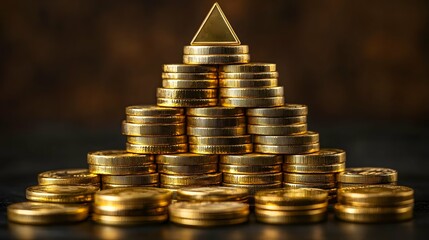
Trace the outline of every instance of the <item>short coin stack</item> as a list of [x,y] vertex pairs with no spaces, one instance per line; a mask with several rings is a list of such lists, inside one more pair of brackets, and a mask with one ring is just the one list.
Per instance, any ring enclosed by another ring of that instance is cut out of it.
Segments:
[[328,205],[327,200],[328,195],[326,191],[320,189],[304,188],[299,189],[284,189],[266,190],[258,192],[255,197],[255,212],[257,220],[265,223],[276,224],[285,224],[308,223],[320,222],[326,218],[327,206]]
[[345,167],[346,155],[345,151],[338,149],[321,149],[319,152],[308,154],[286,155],[284,161],[283,167],[284,175],[284,188],[299,188],[303,187],[314,188],[318,188],[326,190],[329,192],[329,198],[330,202],[335,202],[337,189],[336,176],[339,173],[344,171]]
[[257,152],[272,154],[295,154],[315,152],[319,150],[319,135],[314,132],[307,132],[306,116],[307,114],[307,106],[296,104],[287,104],[283,106],[271,108],[255,108],[247,110],[248,122],[248,133],[254,135],[254,150]]
[[396,170],[391,169],[387,168],[365,167],[358,168],[348,168],[337,176],[338,184],[339,188],[345,187],[349,187],[367,185],[374,185],[378,184],[389,185],[396,185],[398,178],[398,174]]
[[123,150],[108,150],[104,151],[88,152],[87,161],[89,165],[89,169],[91,173],[101,175],[102,185],[102,189],[144,186],[158,186],[158,173],[156,173],[156,166],[154,163],[154,155],[146,155],[130,153]]
[[250,135],[246,135],[246,118],[244,114],[244,110],[240,108],[218,107],[212,107],[208,108],[189,108],[187,111],[187,133],[189,136],[189,151],[194,153],[203,154],[240,154],[252,152],[252,145]]
[[233,107],[267,107],[282,106],[284,103],[284,90],[282,86],[277,86],[278,73],[276,70],[276,65],[268,63],[249,63],[251,64],[231,65],[225,65],[221,67],[219,75],[220,87],[220,100],[222,106]]
[[206,186],[219,185],[221,180],[221,175],[218,171],[218,155],[205,155],[189,153],[183,153],[179,154],[165,154],[156,156],[156,161],[158,165],[158,170],[161,175],[160,176],[161,187],[169,189],[177,189],[185,187]]
[[184,110],[181,108],[166,108],[154,106],[130,106],[126,108],[127,119],[122,124],[122,131],[127,137],[126,151],[138,154],[162,154],[186,152],[187,151],[186,136],[186,126],[184,114]]
[[218,186],[214,186],[210,187],[204,187],[184,188],[177,191],[177,195],[176,197],[177,201],[200,202],[206,201],[215,202],[235,201],[244,203],[248,203],[249,193],[247,189],[241,188],[230,187]]
[[335,213],[338,219],[353,222],[368,223],[391,222],[407,220],[411,219],[413,214],[414,194],[413,189],[404,186],[384,185],[367,185],[369,186],[351,187],[346,187],[338,190],[338,202],[335,206]]
[[264,189],[277,188],[281,187],[282,176],[281,169],[281,164],[283,160],[282,156],[277,155],[257,154],[251,153],[253,154],[233,155],[224,155],[220,156],[220,169],[223,173],[223,185],[231,187],[245,188],[249,190],[250,195],[254,195],[258,191]]
[[100,187],[100,177],[96,174],[90,173],[88,169],[63,169],[59,170],[55,170],[43,172],[38,175],[38,181],[39,185],[92,185]]
[[190,226],[207,227],[229,225],[240,224],[248,221],[249,209],[248,204],[234,201],[232,202],[175,202],[169,206],[170,221],[178,224]]
[[206,65],[236,64],[247,63],[250,61],[249,48],[247,45],[229,45],[217,46],[192,45],[184,47],[183,63],[193,65],[197,64]]
[[217,75],[217,68],[213,66],[198,66],[179,64],[166,64],[163,67],[162,79],[163,77],[163,87],[157,89],[157,105],[167,107],[194,107],[217,106],[217,88],[218,84]]
[[96,222],[111,225],[131,225],[149,223],[157,223],[166,221],[168,218],[167,208],[171,201],[171,197],[172,195],[170,191],[158,188],[142,187],[136,187],[134,188],[122,188],[103,190],[95,194],[92,219]]

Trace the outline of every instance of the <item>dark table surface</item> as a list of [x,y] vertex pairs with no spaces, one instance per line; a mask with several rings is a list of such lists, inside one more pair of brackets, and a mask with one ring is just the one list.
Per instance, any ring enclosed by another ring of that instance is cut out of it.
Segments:
[[6,216],[6,208],[9,204],[25,200],[25,187],[37,184],[37,173],[52,169],[82,167],[86,167],[86,152],[104,149],[123,148],[124,139],[120,134],[120,127],[107,128],[102,131],[87,129],[59,124],[51,124],[40,126],[29,131],[6,131],[0,143],[0,239],[31,239],[219,239],[223,238],[228,239],[373,239],[381,237],[395,239],[429,239],[429,177],[427,173],[429,165],[428,136],[429,128],[422,124],[398,123],[394,124],[374,123],[348,123],[335,125],[323,124],[309,126],[321,133],[321,147],[335,147],[347,150],[347,166],[382,166],[397,169],[399,173],[399,184],[409,186],[415,189],[415,216],[413,220],[399,223],[373,224],[358,224],[336,221],[331,211],[327,221],[318,224],[300,225],[272,225],[257,223],[252,215],[249,223],[235,226],[204,229],[184,227],[169,223],[164,224],[130,227],[115,227],[96,224],[89,221],[71,225],[36,226],[8,223]]

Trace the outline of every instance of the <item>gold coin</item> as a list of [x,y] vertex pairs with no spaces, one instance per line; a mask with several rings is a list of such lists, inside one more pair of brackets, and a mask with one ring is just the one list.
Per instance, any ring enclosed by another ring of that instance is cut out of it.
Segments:
[[163,72],[162,74],[162,78],[165,79],[183,79],[196,80],[213,79],[217,79],[217,74],[216,72],[200,73],[179,73]]
[[227,219],[214,219],[209,220],[201,219],[192,219],[182,218],[171,216],[170,217],[170,221],[174,223],[187,226],[204,227],[208,227],[223,226],[240,224],[244,223],[248,221],[248,217],[237,218]]
[[396,182],[398,177],[396,176],[398,175],[396,170],[385,168],[361,167],[363,168],[348,168],[337,176],[337,181],[343,183],[355,183],[374,184],[385,183]]
[[127,142],[134,144],[143,145],[166,145],[173,144],[171,145],[187,143],[187,136],[185,135],[180,135],[176,136],[127,136]]
[[153,163],[155,157],[151,155],[146,155],[136,154],[130,153],[124,150],[107,150],[103,151],[90,152],[87,156],[87,160],[88,164],[93,165],[100,165],[121,166],[132,166]]
[[202,55],[221,54],[244,54],[249,53],[249,49],[248,45],[227,46],[194,46],[190,45],[192,46],[185,46],[184,49],[184,54],[187,55]]
[[250,134],[261,135],[278,136],[285,135],[302,134],[306,132],[307,130],[307,124],[293,124],[291,125],[272,126],[258,125],[248,125],[248,131]]
[[251,143],[251,136],[249,135],[241,135],[237,136],[207,136],[209,137],[201,136],[189,136],[188,138],[189,140],[189,144],[194,145],[235,145],[246,144]]
[[217,186],[220,184],[218,183],[214,184],[208,184],[198,185],[200,184],[192,185],[178,185],[164,184],[160,184],[160,187],[166,189],[170,190],[171,191],[175,194],[177,194],[177,191],[181,189],[187,188],[202,187],[212,187]]
[[298,104],[285,104],[284,106],[273,108],[260,108],[248,109],[247,112],[248,117],[249,116],[264,117],[287,117],[302,116],[307,115],[308,111],[308,109],[306,105]]
[[149,174],[129,175],[108,175],[102,176],[102,183],[120,184],[135,185],[150,184],[157,183],[159,179],[159,174],[157,173],[153,173]]
[[220,156],[220,163],[222,164],[243,165],[277,165],[282,163],[283,161],[283,157],[279,155],[262,154],[254,153],[249,153],[251,154],[233,155],[226,155]]
[[312,165],[331,165],[335,164],[344,163],[346,159],[346,154],[344,150],[338,149],[320,149],[320,151],[313,153],[309,154],[291,155],[285,156],[285,163],[291,164]]
[[245,199],[247,198],[249,194],[247,189],[241,188],[228,187],[218,186],[214,186],[210,187],[203,187],[183,188],[177,191],[177,200],[182,201],[233,201]]
[[170,124],[181,123],[185,122],[185,116],[181,115],[163,116],[141,116],[127,115],[126,118],[126,122],[132,123],[143,124]]
[[253,148],[253,144],[241,144],[237,145],[189,145],[189,151],[193,153],[204,154],[241,154],[248,153],[252,152]]
[[127,151],[134,153],[141,154],[166,154],[179,153],[186,152],[187,150],[187,144],[183,143],[184,144],[164,145],[142,145],[136,144],[126,143],[126,147]]
[[115,225],[119,226],[130,225],[136,225],[148,223],[160,223],[164,222],[168,220],[168,216],[167,214],[163,215],[147,216],[112,216],[108,215],[92,214],[92,220],[98,223],[109,225]]
[[206,107],[215,106],[217,105],[218,99],[217,98],[199,99],[184,99],[164,98],[157,98],[157,105],[161,106],[170,107]]
[[128,106],[126,109],[126,114],[128,115],[143,116],[159,116],[178,115],[183,115],[184,113],[184,109],[178,108],[169,108],[150,105],[138,105],[134,106]]
[[390,222],[394,222],[408,220],[413,217],[413,205],[408,206],[394,207],[358,207],[339,204],[335,204],[335,213],[336,217],[342,220],[351,222],[368,223]]
[[219,167],[219,171],[224,173],[241,174],[257,174],[272,173],[281,172],[282,169],[280,164],[276,165],[236,165],[224,164],[220,164]]
[[189,116],[211,117],[219,117],[238,116],[243,116],[245,111],[241,108],[229,107],[203,107],[201,108],[188,108],[186,114]]
[[68,223],[81,221],[85,220],[88,216],[89,210],[89,206],[82,204],[66,204],[52,203],[30,202],[21,202],[12,204],[7,207],[7,215],[8,221],[26,224],[51,224]]
[[388,206],[409,205],[413,203],[414,195],[414,190],[408,187],[403,186],[381,185],[371,185],[367,186],[351,187],[342,188],[338,190],[338,201],[343,204],[360,207],[383,207]]
[[196,219],[215,220],[222,219],[229,219],[247,217],[249,214],[249,208],[248,204],[243,203],[234,201],[218,202],[213,202],[206,201],[202,202],[175,202],[169,206],[169,215],[177,218]]
[[92,209],[94,213],[99,215],[120,216],[153,216],[164,215],[168,214],[168,210],[166,207],[162,207],[147,209],[137,209],[129,208],[126,206],[118,206],[102,205],[94,204]]
[[220,88],[220,90],[219,94],[221,98],[257,98],[278,97],[283,97],[284,95],[284,90],[282,86],[276,86],[276,87],[254,88]]
[[311,210],[291,211],[277,211],[258,209],[258,207],[255,211],[257,221],[272,224],[286,224],[309,223],[313,223],[322,221],[326,219],[326,208],[316,209]]
[[214,127],[218,128],[225,127],[232,127],[241,126],[245,124],[246,124],[246,120],[245,116],[231,117],[200,117],[188,116],[187,119],[187,126],[194,127]]
[[281,188],[282,184],[280,183],[261,184],[235,184],[227,183],[223,182],[222,185],[225,186],[231,187],[244,188],[248,190],[250,195],[254,195],[256,193],[261,190],[268,189],[270,189]]
[[218,86],[218,80],[216,79],[195,80],[182,79],[164,79],[162,82],[162,87],[164,88],[177,89],[205,89],[210,88],[210,89],[219,87]]
[[[317,133],[308,131],[307,133],[301,134],[282,136],[273,136],[257,135],[253,136],[253,142],[258,144],[269,145],[306,145],[319,142],[319,134]],[[305,155],[291,155],[294,156],[307,156]]]
[[156,162],[159,164],[183,165],[198,165],[213,164],[217,164],[218,160],[218,156],[216,155],[207,155],[188,153],[182,153],[180,154],[168,154],[158,155],[156,158]]
[[[275,189],[259,191],[255,196],[255,203],[263,205],[289,206],[291,207],[298,206],[304,206],[317,204],[322,203],[326,203],[328,196],[328,192],[324,190],[313,188],[301,188],[299,189]],[[288,210],[293,210],[292,208]],[[294,210],[299,210],[298,208]]]
[[143,124],[131,123],[123,121],[122,124],[122,132],[124,135],[131,136],[157,135],[181,135],[185,134],[185,125],[184,123],[172,124]]
[[102,183],[102,189],[104,190],[118,188],[127,188],[144,187],[158,187],[159,185],[158,183],[146,184],[120,184],[106,183]]
[[245,125],[241,125],[243,126],[231,127],[218,128],[198,127],[187,127],[187,135],[196,136],[229,136],[242,135],[246,134],[246,129]]
[[140,174],[146,174],[156,172],[156,165],[154,164],[143,164],[145,165],[127,166],[117,166],[111,165],[113,166],[105,165],[89,165],[89,171],[92,173],[96,174],[115,175],[119,175]]
[[239,174],[223,173],[223,182],[225,183],[238,184],[262,184],[277,183],[282,181],[282,173],[256,174],[251,174],[253,175],[247,174]]
[[199,64],[208,65],[229,64],[233,64],[246,63],[250,62],[250,55],[248,54],[229,54],[231,55],[223,54],[225,55],[218,54],[214,54],[212,55],[183,55],[183,63],[188,64]]
[[255,149],[255,152],[267,153],[268,154],[291,154],[310,153],[315,152],[319,150],[319,143],[312,143],[314,144],[300,145],[287,145],[283,146],[271,145],[266,145],[256,144],[254,145]]
[[172,194],[170,191],[164,189],[151,187],[136,187],[132,188],[120,188],[98,191],[94,196],[94,203],[98,205],[121,206],[126,206],[130,208],[135,207],[139,209],[143,209],[168,206],[171,200]]
[[288,164],[290,163],[283,164],[283,171],[287,172],[304,173],[328,173],[341,172],[345,170],[345,162],[341,163],[328,165],[308,165]]
[[242,107],[246,108],[257,107],[269,107],[282,106],[284,103],[284,97],[268,97],[266,98],[224,98],[220,99],[220,102],[222,106],[229,107]]
[[336,186],[335,182],[321,183],[296,183],[284,182],[283,184],[284,188],[288,189],[305,188],[315,188],[328,190],[330,189],[334,189]]
[[26,198],[31,201],[43,202],[62,203],[72,203],[89,202],[93,200],[93,196],[100,188],[95,186],[89,185],[38,185],[26,188]]
[[163,72],[178,73],[200,73],[213,72],[217,72],[217,68],[214,66],[200,66],[196,65],[178,64],[164,64],[162,68]]
[[274,71],[270,71],[272,72],[219,72],[219,78],[222,79],[224,78],[229,79],[261,79],[274,78],[278,78],[279,76],[278,72]]
[[162,88],[158,88],[157,91],[157,97],[160,98],[184,99],[200,99],[217,98],[217,89],[178,89]]
[[213,173],[217,172],[217,164],[194,165],[177,165],[159,164],[158,167],[158,172],[161,173],[175,175],[191,175],[200,174]]
[[231,65],[223,65],[220,70],[223,72],[239,73],[246,72],[244,73],[253,72],[272,72],[276,71],[276,64],[270,63],[247,63],[249,64]]
[[[318,203],[307,205],[296,205],[288,206],[263,203],[255,203],[255,208],[258,209],[264,210],[279,211],[298,211],[309,210],[327,208],[328,204],[328,197],[327,197],[325,202]],[[257,193],[264,191],[266,190],[262,190]]]
[[337,175],[332,173],[326,174],[311,174],[291,173],[284,173],[284,182],[295,183],[326,183],[335,182],[336,176]]
[[100,179],[98,175],[90,173],[88,169],[63,169],[61,170],[56,170],[44,172],[39,174],[38,179],[39,185],[54,185],[87,184],[100,184]]
[[281,125],[300,124],[308,122],[306,116],[298,116],[294,117],[248,117],[248,124],[257,125]]
[[213,174],[193,175],[184,176],[176,175],[171,175],[161,174],[160,176],[160,180],[161,184],[172,185],[178,185],[182,186],[191,185],[197,186],[198,185],[211,185],[220,183],[222,180],[222,173],[211,173]]
[[252,88],[269,87],[273,87],[278,86],[278,80],[277,78],[259,79],[226,79],[224,78],[219,80],[219,87],[224,88]]
[[392,182],[390,183],[371,184],[367,184],[353,183],[338,183],[338,188],[351,187],[365,186],[372,185],[390,185],[394,186],[397,185],[397,182]]

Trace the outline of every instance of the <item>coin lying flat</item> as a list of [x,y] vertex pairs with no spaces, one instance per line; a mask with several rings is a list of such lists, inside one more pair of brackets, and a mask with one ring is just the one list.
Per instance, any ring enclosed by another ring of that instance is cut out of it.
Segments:
[[136,184],[151,184],[156,183],[158,182],[159,174],[157,173],[151,173],[149,174],[128,175],[106,175],[102,176],[102,182],[104,183],[119,184],[131,184],[129,185]]
[[306,132],[307,130],[307,124],[293,124],[291,125],[270,126],[260,125],[248,125],[248,133],[251,134],[260,135],[279,136],[284,135],[301,134]]
[[183,186],[192,185],[196,186],[200,185],[206,185],[219,184],[222,180],[222,173],[211,173],[213,174],[196,175],[192,175],[186,176],[182,175],[171,175],[161,174],[160,176],[160,180],[161,184],[174,185],[178,185]]
[[115,205],[117,206],[106,205],[102,205],[94,204],[92,209],[94,213],[101,215],[120,216],[151,216],[164,215],[168,213],[168,209],[166,207],[162,207],[146,209],[129,209],[129,208],[125,206]]
[[344,172],[340,173],[337,177],[338,182],[345,183],[357,183],[374,184],[385,183],[396,182],[398,177],[397,176],[397,171],[392,169],[386,168],[380,168],[364,167],[362,168],[347,168]]
[[281,146],[275,145],[271,145],[255,144],[254,147],[254,151],[257,152],[271,154],[287,154],[285,155],[294,154],[300,154],[317,152],[318,151],[320,147],[319,143],[310,143],[312,144],[300,145],[285,145]]
[[131,123],[123,121],[122,126],[122,132],[124,135],[131,136],[157,135],[181,135],[185,134],[185,124],[183,123],[171,124],[143,124]]
[[159,164],[181,165],[198,165],[213,164],[217,164],[218,160],[218,156],[216,155],[206,155],[190,153],[182,153],[178,154],[162,154],[157,156],[155,161]]
[[118,216],[108,215],[92,214],[92,220],[98,223],[109,225],[116,225],[120,226],[133,225],[145,224],[154,223],[161,223],[167,221],[168,217],[167,213],[163,215],[147,216]]
[[193,98],[189,99],[185,99],[165,98],[159,98],[158,96],[157,101],[157,105],[167,107],[203,107],[216,106],[218,101],[218,98],[198,99]]
[[223,180],[225,183],[238,184],[265,184],[281,182],[282,178],[282,173],[257,174],[256,175],[244,174],[239,174],[223,173]]
[[300,189],[279,189],[267,190],[259,191],[255,196],[255,202],[259,204],[269,205],[286,206],[290,206],[293,211],[293,207],[300,206],[312,205],[322,203],[326,203],[328,196],[328,192],[324,190],[313,188],[302,188]]
[[224,78],[229,79],[259,79],[274,78],[278,78],[279,76],[278,72],[274,71],[270,72],[219,72],[219,77],[220,79]]
[[336,175],[331,173],[325,174],[311,174],[291,173],[284,173],[284,182],[297,183],[322,183],[335,182],[335,179]]
[[221,66],[221,71],[224,72],[233,72],[231,73],[238,72],[272,72],[276,71],[276,64],[272,63],[247,63],[249,64],[231,65],[225,65]]
[[222,98],[220,99],[220,103],[222,106],[229,107],[245,108],[260,107],[273,107],[280,106],[284,105],[284,99],[283,95],[278,97],[254,98]]
[[164,88],[179,89],[214,89],[218,87],[218,80],[216,79],[208,79],[198,80],[178,79],[164,79],[162,82],[162,87]]
[[156,172],[156,165],[154,164],[143,164],[145,165],[129,166],[122,166],[94,165],[87,165],[89,166],[89,170],[91,173],[105,175],[118,175],[139,174],[147,174]]
[[214,127],[218,128],[225,127],[232,127],[244,125],[246,122],[246,120],[244,116],[232,117],[200,117],[188,116],[187,118],[187,122],[188,126],[197,127]]
[[7,215],[9,221],[21,223],[26,224],[49,224],[68,223],[81,221],[85,220],[88,216],[89,210],[89,206],[81,204],[65,204],[51,203],[29,202],[22,202],[9,205],[7,209]]
[[157,91],[157,97],[160,98],[164,98],[183,99],[200,99],[217,98],[217,89],[182,89],[162,88],[158,88]]
[[187,55],[201,55],[220,54],[244,54],[249,53],[249,49],[248,45],[227,46],[194,46],[190,45],[192,46],[185,46],[184,49],[184,54]]
[[229,98],[227,97],[236,98],[257,98],[276,97],[280,97],[284,95],[284,88],[281,86],[275,86],[275,87],[253,88],[254,87],[244,88],[220,88],[220,90],[219,94],[221,98]]
[[282,187],[282,183],[278,183],[262,184],[237,184],[225,183],[225,182],[221,184],[224,186],[242,188],[244,188],[248,190],[250,195],[254,195],[256,193],[261,190],[267,189],[271,189],[278,188]]
[[212,227],[223,226],[240,224],[244,223],[248,221],[248,217],[237,218],[227,219],[216,219],[212,220],[200,219],[193,219],[183,218],[172,216],[170,216],[170,221],[174,223],[186,226],[201,227]]
[[345,162],[341,163],[340,163],[328,165],[315,165],[287,164],[283,164],[283,171],[287,172],[306,173],[329,173],[340,172],[344,171],[345,167]]
[[326,208],[316,209],[311,210],[291,211],[276,211],[260,209],[256,208],[255,211],[257,221],[273,224],[286,224],[309,223],[313,223],[322,221],[326,219]]
[[128,152],[124,150],[107,150],[103,151],[90,152],[87,156],[87,160],[88,164],[95,165],[123,166],[132,166],[153,163],[154,159],[154,155],[147,155],[135,154]]
[[236,136],[189,136],[188,138],[189,144],[194,145],[232,145],[247,144],[251,143],[251,136],[249,135],[240,135]]
[[315,153],[307,154],[291,155],[285,156],[285,163],[290,164],[313,165],[328,165],[337,164],[345,162],[346,158],[346,154],[344,150],[338,149],[319,149],[321,150]]
[[413,205],[409,205],[397,207],[358,207],[339,204],[335,204],[335,213],[336,217],[342,220],[352,222],[368,223],[391,222],[403,221],[411,219],[413,216]]
[[38,181],[40,185],[54,185],[87,184],[100,184],[100,179],[98,175],[90,173],[88,169],[63,169],[61,170],[56,170],[44,172],[38,175]]
[[241,174],[257,174],[274,173],[279,172],[283,169],[282,168],[280,164],[276,165],[236,165],[224,164],[220,164],[219,166],[219,170],[224,173]]
[[179,165],[159,164],[158,167],[158,172],[161,173],[175,175],[191,175],[200,174],[213,173],[217,172],[218,168],[217,167],[217,163],[213,164],[209,164],[189,165]]
[[307,115],[308,111],[308,109],[306,105],[298,104],[285,104],[284,106],[273,108],[257,108],[249,109],[247,110],[247,114],[248,116],[269,117],[290,117]]
[[274,87],[278,85],[278,80],[277,78],[259,79],[228,79],[224,78],[219,80],[219,87],[226,88],[244,88],[251,87],[255,88],[268,87]]
[[137,105],[133,106],[130,106],[126,107],[126,113],[127,115],[146,116],[154,116],[183,115],[184,113],[184,109],[178,108],[170,108],[162,107],[151,105]]
[[[248,124],[255,125],[270,125],[268,126],[277,125],[285,125],[298,124],[302,124],[307,122],[307,118],[304,114],[304,116],[286,117],[248,117]],[[303,134],[292,136],[288,138],[283,139],[286,140],[281,144],[284,145],[289,144],[286,142],[293,142],[293,140],[301,140],[301,138],[308,138],[312,140],[314,143],[315,133],[313,132],[308,132]],[[309,142],[309,140],[305,141],[300,141],[303,142]],[[318,135],[317,137],[317,142],[318,140]],[[272,144],[274,144],[273,141]],[[308,134],[310,135],[305,135]]]
[[126,118],[126,122],[142,124],[168,124],[183,123],[185,120],[185,116],[183,115],[162,116],[141,116],[127,115]]
[[188,126],[187,129],[187,134],[193,136],[231,136],[242,135],[246,134],[246,129],[245,125],[240,125],[242,126],[230,127],[217,128],[201,127],[194,127]]
[[250,60],[250,55],[248,54],[221,54],[201,55],[197,55],[193,54],[195,55],[183,55],[183,63],[188,64],[201,64],[205,65],[230,64],[248,63]]
[[200,73],[213,72],[217,72],[217,68],[213,66],[201,66],[197,65],[179,64],[164,64],[162,68],[163,72],[178,73]]
[[189,151],[194,153],[203,154],[241,154],[248,153],[252,152],[253,148],[253,144],[240,144],[236,145],[189,145]]
[[163,72],[162,74],[162,78],[165,79],[186,79],[193,80],[212,79],[217,79],[217,74],[216,72],[198,73],[179,73]]
[[182,153],[187,151],[187,144],[185,143],[170,145],[144,145],[136,144],[126,143],[126,150],[129,152],[140,154],[167,154]]
[[118,188],[127,188],[144,187],[158,187],[159,185],[158,183],[146,184],[120,184],[106,183],[102,183],[102,189],[104,190]]
[[132,143],[130,144],[147,145],[168,145],[173,144],[171,145],[187,143],[187,136],[185,135],[179,135],[177,136],[127,136],[127,142]]
[[208,220],[211,219],[223,219],[240,218],[247,217],[249,213],[249,206],[243,203],[232,201],[228,202],[178,202],[174,203],[169,206],[169,212],[171,216],[182,218],[193,219],[204,219]]
[[[253,138],[255,144],[268,145],[275,145],[279,146],[286,145],[306,145],[319,142],[319,134],[314,132],[307,132],[303,134],[290,135],[284,136],[275,136],[255,135]],[[302,163],[298,163],[296,164],[300,164]],[[296,155],[291,155],[294,156]],[[293,163],[295,162],[290,162]]]
[[413,203],[414,194],[414,190],[408,187],[403,186],[383,185],[367,185],[369,186],[350,187],[342,188],[338,190],[338,200],[340,203],[354,206],[369,207],[392,206],[405,205]]
[[203,107],[201,108],[190,108],[188,109],[186,114],[189,116],[213,117],[217,117],[222,116],[224,117],[229,116],[243,116],[245,111],[241,108],[227,107]]
[[89,202],[93,200],[93,196],[100,188],[95,186],[89,185],[38,185],[36,186],[28,187],[26,191],[26,197],[28,200],[40,202],[65,203],[72,203]]
[[139,209],[143,209],[145,205],[153,207],[155,205],[158,207],[163,207],[168,205],[171,200],[172,195],[170,191],[163,189],[159,188],[147,187],[137,187],[135,188],[121,188],[105,190],[100,191],[95,194],[94,199],[95,204],[102,205],[109,205],[114,206],[118,205],[135,206],[139,206]]
[[247,189],[241,188],[228,187],[220,186],[215,186],[211,187],[205,187],[183,188],[178,190],[176,198],[182,201],[230,201],[241,200],[248,197],[249,194]]
[[243,165],[274,165],[281,164],[283,161],[283,157],[279,155],[262,154],[254,153],[249,153],[251,154],[233,155],[226,155],[220,156],[220,163],[222,164]]

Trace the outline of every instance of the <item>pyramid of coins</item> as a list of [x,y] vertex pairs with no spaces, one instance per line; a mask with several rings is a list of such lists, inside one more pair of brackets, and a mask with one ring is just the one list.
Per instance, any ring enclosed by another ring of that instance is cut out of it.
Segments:
[[[39,174],[39,185],[27,188],[27,202],[12,204],[8,209],[9,221],[38,224],[81,221],[91,215],[92,220],[98,223],[114,225],[125,225],[163,222],[168,220],[178,224],[193,226],[214,226],[235,224],[247,222],[250,212],[254,210],[257,221],[276,224],[320,222],[326,218],[329,204],[333,204],[338,219],[356,222],[374,222],[406,220],[412,217],[414,193],[412,189],[397,185],[397,171],[386,168],[345,168],[346,153],[339,149],[321,149],[319,145],[319,133],[307,129],[307,106],[300,104],[288,104],[284,102],[284,88],[278,85],[278,73],[274,63],[251,63],[248,45],[242,45],[217,2],[212,8],[189,46],[184,47],[183,64],[164,64],[162,70],[162,87],[157,89],[157,105],[130,106],[126,108],[126,118],[122,124],[122,132],[127,137],[126,150],[108,150],[88,153],[89,169],[73,169],[49,171]],[[91,208],[81,203],[93,203]]]

